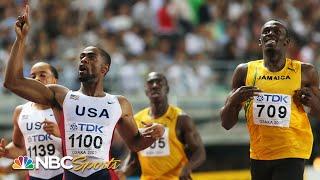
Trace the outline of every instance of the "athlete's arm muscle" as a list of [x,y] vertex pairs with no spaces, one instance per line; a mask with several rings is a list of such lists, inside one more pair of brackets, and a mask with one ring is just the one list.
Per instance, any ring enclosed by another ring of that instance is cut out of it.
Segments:
[[[302,67],[302,79],[301,88],[298,92],[298,100],[303,104],[311,108],[310,114],[320,119],[320,105],[319,107],[320,101],[319,78],[319,77],[318,73],[316,69],[313,65],[305,63],[303,63],[301,69]],[[303,98],[302,94],[304,94]]]
[[13,116],[13,129],[12,142],[11,142],[5,147],[8,153],[6,157],[8,158],[12,158],[13,159],[19,157],[17,156],[25,155],[26,153],[24,141],[24,137],[19,127],[18,122],[19,116],[21,112],[22,108],[22,106],[17,106],[14,111]]
[[248,99],[253,97],[257,92],[261,92],[260,90],[255,87],[251,86],[245,86],[246,77],[247,73],[248,65],[246,64],[240,64],[236,68],[232,78],[232,90],[226,100],[225,105],[221,108],[220,113],[222,124],[223,127],[228,130],[232,128],[238,121],[238,116],[240,111],[242,107],[242,103]]
[[225,105],[221,108],[220,113],[222,124],[223,127],[228,130],[232,128],[238,121],[238,115],[242,107],[240,100],[237,100],[235,94],[236,90],[242,86],[245,86],[245,79],[247,68],[245,65],[239,65],[236,69],[232,78],[232,90],[226,100]]
[[240,111],[242,107],[242,103],[251,98],[259,92],[261,92],[262,91],[253,86],[246,86],[245,84],[247,73],[248,65],[246,64],[240,64],[236,68],[232,78],[232,90],[226,100],[225,105],[221,108],[220,113],[222,124],[223,127],[228,130],[232,128],[238,121],[238,116]]
[[206,154],[205,149],[200,136],[192,119],[187,115],[183,114],[178,117],[177,128],[177,132],[181,131],[180,132],[180,138],[185,147],[187,147],[188,151],[190,152],[190,156],[188,158],[188,164],[184,167],[183,171],[181,175],[186,176],[190,175],[191,171],[192,170],[196,169],[198,167],[204,162],[206,158]]

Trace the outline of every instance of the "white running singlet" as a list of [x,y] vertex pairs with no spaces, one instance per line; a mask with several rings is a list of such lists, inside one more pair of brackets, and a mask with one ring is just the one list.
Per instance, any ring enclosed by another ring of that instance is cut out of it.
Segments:
[[[53,112],[51,108],[43,110],[40,110],[33,107],[34,103],[28,102],[22,106],[22,110],[19,116],[18,125],[23,135],[24,139],[27,156],[33,160],[33,163],[35,163],[35,157],[40,157],[44,162],[45,156],[54,156],[62,158],[61,138],[59,138],[49,134],[43,130],[43,126],[42,122],[46,119],[55,123],[57,123]],[[29,175],[33,177],[49,179],[63,173],[63,167],[55,170],[50,170],[44,169],[40,164],[39,169],[29,170]]]
[[[86,156],[88,162],[105,162],[109,161],[110,148],[115,127],[121,116],[122,112],[117,96],[106,93],[105,97],[94,97],[85,95],[78,91],[69,91],[66,96],[63,103],[64,120],[63,125],[64,123],[65,151],[67,156],[77,157],[78,156]],[[92,168],[81,171],[76,171],[73,169],[69,170],[80,177],[86,177],[102,169],[96,169]],[[66,164],[72,164],[69,160]]]

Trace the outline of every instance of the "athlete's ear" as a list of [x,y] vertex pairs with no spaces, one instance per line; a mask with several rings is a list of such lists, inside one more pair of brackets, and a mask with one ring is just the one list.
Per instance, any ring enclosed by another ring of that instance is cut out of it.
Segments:
[[58,79],[57,81],[57,79],[53,77],[52,79],[52,83],[55,84],[57,84]]
[[258,41],[260,42],[258,44],[260,48],[262,46],[262,42],[260,37]]
[[146,97],[147,95],[147,86],[145,82],[144,86],[144,90]]
[[290,42],[291,41],[289,37],[286,37],[286,38],[283,45],[286,46],[288,46]]
[[107,73],[108,73],[110,65],[108,64],[103,64],[101,70],[101,71],[104,75],[105,77]]

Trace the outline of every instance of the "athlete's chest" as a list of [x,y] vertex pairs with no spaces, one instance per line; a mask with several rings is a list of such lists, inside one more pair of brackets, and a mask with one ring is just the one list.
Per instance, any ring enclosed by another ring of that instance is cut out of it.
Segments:
[[38,111],[30,109],[22,111],[19,117],[18,124],[20,128],[20,130],[24,133],[31,133],[42,132],[44,131],[42,127],[43,127],[43,123],[45,120],[53,122],[57,123],[56,122],[53,112],[49,110]]
[[264,70],[260,70],[255,73],[255,76],[253,76],[253,80],[254,86],[259,88],[260,89],[264,92],[273,93],[277,93],[288,94],[292,95],[296,89],[297,90],[301,85],[301,74],[298,74],[294,72],[286,71],[280,73],[276,73],[270,72]]
[[119,104],[117,100],[105,98],[98,99],[82,98],[80,99],[74,100],[70,100],[65,104],[64,111],[66,118],[71,119],[81,119],[88,122],[98,120],[110,120],[119,118],[119,115],[121,111],[120,105]]

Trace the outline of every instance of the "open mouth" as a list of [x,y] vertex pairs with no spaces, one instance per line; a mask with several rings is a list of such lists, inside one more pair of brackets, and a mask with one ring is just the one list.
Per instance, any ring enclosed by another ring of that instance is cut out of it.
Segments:
[[161,93],[157,91],[153,91],[152,93],[151,91],[151,96],[159,96],[160,94]]
[[87,71],[87,69],[84,65],[80,65],[79,67],[79,71],[82,72]]
[[271,47],[269,46],[275,46],[277,42],[277,41],[273,39],[270,39],[266,41],[265,46]]

